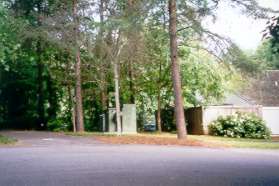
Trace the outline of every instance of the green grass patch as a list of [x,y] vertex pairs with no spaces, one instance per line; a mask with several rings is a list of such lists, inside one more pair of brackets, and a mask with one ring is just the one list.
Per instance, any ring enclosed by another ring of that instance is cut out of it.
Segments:
[[4,145],[13,144],[17,142],[17,140],[13,138],[8,137],[0,135],[0,145]]
[[278,140],[266,139],[254,139],[236,138],[221,137],[207,136],[206,135],[202,136],[190,135],[189,138],[192,139],[200,140],[206,142],[215,142],[233,147],[238,148],[246,148],[265,149],[279,149],[279,142]]

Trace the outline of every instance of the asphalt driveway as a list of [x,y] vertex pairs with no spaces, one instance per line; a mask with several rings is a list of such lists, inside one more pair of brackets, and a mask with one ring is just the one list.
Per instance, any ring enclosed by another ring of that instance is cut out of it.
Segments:
[[21,186],[42,186],[46,185],[69,186],[113,185],[117,186],[150,185],[214,185],[218,186],[225,185],[272,185],[276,186],[279,185],[279,151],[274,150],[224,149],[214,149],[195,147],[145,146],[147,145],[115,145],[105,144],[97,141],[92,138],[76,137],[59,134],[40,132],[4,132],[4,135],[15,136],[19,141],[19,145],[12,147],[0,147],[0,186],[12,185]]

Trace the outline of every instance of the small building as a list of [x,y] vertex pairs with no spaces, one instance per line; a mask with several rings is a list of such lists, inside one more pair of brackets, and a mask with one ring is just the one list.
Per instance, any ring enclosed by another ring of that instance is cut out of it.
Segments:
[[[121,133],[124,134],[133,134],[137,133],[137,127],[136,112],[136,108],[135,104],[124,104],[122,109],[121,116]],[[115,133],[117,132],[116,119],[116,109],[114,108],[109,108],[107,113],[106,116],[103,115],[102,127],[101,128],[102,132]]]
[[225,116],[232,115],[238,112],[254,113],[255,114],[260,117],[262,117],[263,109],[261,106],[244,106],[224,105],[217,105],[213,106],[209,106],[190,108],[186,110],[186,117],[188,125],[187,129],[190,134],[201,135],[208,134],[208,125],[219,117],[221,116]]
[[273,135],[279,135],[279,74],[279,70],[269,70],[264,73],[261,77],[252,81],[247,87],[242,90],[238,92],[234,92],[227,94],[222,102],[212,105],[201,107],[191,108],[186,111],[186,116],[188,123],[188,127],[189,133],[196,134],[205,134],[208,132],[207,129],[208,124],[215,120],[220,116],[224,116],[233,114],[237,112],[251,112],[261,117],[265,120],[268,127],[270,128]]

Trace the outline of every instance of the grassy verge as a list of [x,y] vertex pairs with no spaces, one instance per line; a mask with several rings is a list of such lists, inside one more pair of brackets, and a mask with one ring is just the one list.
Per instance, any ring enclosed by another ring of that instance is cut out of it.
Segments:
[[0,135],[0,145],[7,145],[16,143],[18,141],[16,139],[7,137],[5,136]]
[[[278,137],[271,139],[246,139],[240,138],[242,139],[237,138],[233,138],[219,137],[204,135],[188,135],[188,139],[191,140],[197,140],[203,143],[217,144],[219,146],[229,147],[242,148],[247,148],[266,149],[279,149],[279,139]],[[164,137],[172,138],[176,138],[176,134],[166,133],[161,134],[153,133],[155,134],[153,134],[143,133],[138,135],[145,136]]]
[[190,138],[194,139],[198,139],[204,141],[214,142],[218,142],[222,144],[225,144],[232,147],[239,148],[247,148],[266,149],[279,149],[279,140],[277,139],[247,139],[229,138],[222,137],[204,136],[190,136]]
[[67,135],[93,137],[99,140],[107,143],[120,144],[143,144],[166,145],[170,145],[193,146],[215,147],[219,148],[221,147],[227,148],[231,147],[238,148],[244,148],[267,149],[279,149],[279,138],[267,140],[263,139],[242,139],[232,138],[218,137],[203,135],[188,135],[187,140],[176,140],[176,134],[168,133],[141,133],[134,135],[123,135],[119,137],[114,134],[100,133],[96,132],[92,133],[91,132],[79,133],[75,133],[69,132],[65,134]]

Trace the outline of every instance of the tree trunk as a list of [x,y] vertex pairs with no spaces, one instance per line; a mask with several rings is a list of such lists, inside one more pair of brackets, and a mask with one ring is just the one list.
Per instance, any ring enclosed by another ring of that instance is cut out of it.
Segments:
[[103,86],[103,89],[101,89],[101,102],[102,110],[103,112],[107,110],[107,92],[105,88]]
[[128,65],[128,70],[129,82],[130,96],[129,101],[131,104],[135,104],[135,95],[134,97],[135,93],[134,90],[133,75],[132,63],[133,63],[131,59],[132,58],[129,58]]
[[161,93],[162,92],[158,91],[157,100],[158,107],[157,108],[157,129],[160,134],[162,132],[161,117]]
[[162,63],[160,60],[159,65],[159,73],[158,84],[157,82],[158,86],[157,99],[157,129],[160,134],[162,132],[161,117],[161,89],[162,85],[161,87],[162,80],[161,82],[162,74]]
[[[45,117],[44,98],[44,88],[43,86],[44,82],[43,74],[44,66],[42,60],[42,48],[41,37],[39,37],[37,41],[37,47],[36,52],[38,57],[37,62],[37,77],[38,85],[37,96],[38,94],[37,101],[37,112],[38,116],[37,123],[37,128],[41,130],[46,129]],[[38,15],[39,15],[37,19],[38,23],[38,27],[40,27],[42,25],[41,14],[42,13],[41,8],[41,3],[39,2],[37,3]]]
[[72,93],[72,90],[71,85],[68,85],[67,90],[68,88],[68,97],[69,95],[68,100],[69,108],[69,112],[71,112],[71,119],[73,128],[73,132],[76,132],[76,115],[74,99],[73,100],[74,93]]
[[47,112],[48,114],[47,122],[48,121],[52,119],[55,119],[57,116],[57,110],[59,109],[58,96],[58,92],[57,88],[56,83],[52,77],[50,73],[51,72],[48,72],[47,77],[47,85],[48,99],[49,107]]
[[177,135],[178,139],[181,139],[186,138],[186,129],[185,122],[184,109],[182,95],[181,85],[180,68],[178,63],[177,48],[177,27],[176,29],[177,23],[176,4],[176,0],[169,0],[169,17],[170,15],[169,24],[170,44],[171,59],[172,73],[172,77],[174,93],[175,101],[175,116],[177,131]]
[[[131,23],[128,33],[129,49],[128,58],[128,69],[129,87],[129,103],[131,104],[135,104],[135,94],[134,85],[133,78],[134,80],[133,65],[135,56],[137,52],[137,47],[136,49],[137,43],[137,39],[136,39],[138,36],[137,30],[134,29],[135,24]],[[134,16],[133,14],[135,10],[135,1],[133,0],[128,0],[128,6],[126,12],[127,10],[127,16]]]
[[121,122],[120,114],[121,116],[120,104],[119,87],[119,79],[118,62],[116,61],[114,61],[114,74],[115,90],[115,99],[116,115],[116,119],[117,131],[117,135],[121,135],[122,131]]
[[38,57],[37,64],[37,77],[38,85],[37,96],[38,94],[37,101],[38,99],[37,108],[38,117],[37,124],[37,128],[41,130],[46,129],[45,116],[44,100],[44,96],[43,83],[44,82],[43,73],[44,66],[42,62],[41,56],[42,50],[41,43],[41,39],[39,38],[37,42],[37,53]]
[[76,81],[75,87],[76,109],[76,121],[77,131],[80,132],[84,132],[84,128],[83,113],[82,95],[81,84],[81,73],[80,64],[81,66],[80,57],[80,52],[78,51],[76,55],[76,67],[75,71]]
[[74,29],[74,34],[76,54],[75,76],[75,89],[76,109],[76,120],[77,132],[84,132],[83,109],[82,99],[81,74],[81,64],[80,53],[80,49],[77,39],[78,41],[79,29],[79,21],[77,15],[77,0],[73,0],[73,9]]
[[[99,32],[99,38],[96,55],[100,55],[98,56],[104,63],[105,58],[102,49],[104,33],[104,29],[103,26],[104,22],[104,18],[105,4],[104,0],[100,0],[99,11],[100,22],[101,26]],[[106,74],[106,67],[103,63],[101,66],[100,79],[101,77],[101,83],[100,87],[101,91],[101,99],[102,111],[108,110],[107,109],[107,97],[108,99],[107,92]]]

